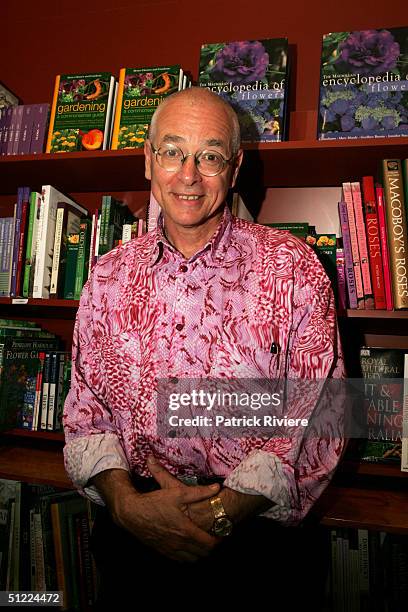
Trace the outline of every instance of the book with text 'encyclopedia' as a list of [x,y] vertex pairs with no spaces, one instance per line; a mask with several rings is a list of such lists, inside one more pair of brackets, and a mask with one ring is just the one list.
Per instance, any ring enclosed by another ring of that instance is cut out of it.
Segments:
[[230,103],[238,114],[241,130],[241,137],[244,142],[279,141],[286,139],[287,125],[288,61],[288,42],[286,38],[252,40],[207,44],[201,46],[199,74],[199,85],[212,91]]
[[408,135],[408,27],[385,29],[370,29],[359,31],[337,32],[324,35],[322,44],[318,131],[318,139],[346,139],[372,137],[399,137]]
[[55,83],[49,130],[46,149],[47,153],[60,153],[76,151],[105,149],[109,147],[116,83],[114,76],[108,72],[67,75],[57,75]]

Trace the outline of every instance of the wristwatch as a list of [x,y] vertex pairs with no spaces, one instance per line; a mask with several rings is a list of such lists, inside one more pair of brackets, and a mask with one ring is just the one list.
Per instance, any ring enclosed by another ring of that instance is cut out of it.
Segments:
[[214,497],[209,499],[212,510],[214,514],[214,522],[211,531],[213,535],[220,537],[225,537],[230,535],[232,531],[233,527],[233,523],[229,516],[226,513],[220,497]]

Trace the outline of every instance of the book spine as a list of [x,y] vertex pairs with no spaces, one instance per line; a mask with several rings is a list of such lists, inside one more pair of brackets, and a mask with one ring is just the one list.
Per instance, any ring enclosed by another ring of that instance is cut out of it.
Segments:
[[23,283],[23,297],[29,297],[29,285],[33,250],[35,250],[36,238],[35,233],[36,235],[37,219],[37,200],[39,196],[37,192],[32,192],[30,196],[29,219],[27,234],[26,254]]
[[23,117],[20,142],[18,154],[29,154],[30,150],[31,138],[33,127],[33,109],[32,105],[24,105]]
[[103,150],[107,149],[109,145],[111,129],[111,125],[112,115],[114,111],[115,86],[116,82],[114,76],[111,76],[110,81],[109,91],[107,104],[107,108],[105,116],[104,134],[103,145]]
[[15,130],[17,113],[16,108],[18,107],[12,107],[11,109],[10,120],[8,130],[8,137],[6,147],[6,155],[12,155],[14,142],[14,134]]
[[9,134],[11,126],[12,119],[13,107],[8,107],[5,112],[5,118],[3,130],[3,136],[2,147],[1,151],[2,155],[8,155],[8,150]]
[[23,116],[24,107],[21,105],[16,107],[15,116],[15,123],[13,140],[11,154],[16,156],[18,153],[21,135],[21,131]]
[[404,370],[403,393],[403,416],[402,423],[403,431],[402,435],[401,462],[401,471],[408,472],[408,354],[405,352],[404,359]]
[[372,283],[374,296],[375,309],[386,309],[385,287],[382,260],[378,219],[373,176],[365,176],[363,179],[363,198],[369,257]]
[[46,429],[51,431],[54,429],[55,409],[56,396],[58,380],[58,373],[59,356],[57,352],[53,352],[51,355],[50,378],[49,381],[49,398],[48,407],[47,422]]
[[68,239],[67,248],[67,259],[65,271],[64,286],[64,290],[63,295],[64,299],[74,299],[75,289],[76,270],[78,254],[79,247],[79,243],[72,244]]
[[[76,272],[75,285],[74,299],[80,299],[80,297],[85,280],[87,277],[87,271],[86,264],[89,246],[89,241],[87,238],[89,234],[88,228],[88,224],[82,222],[80,226],[79,243],[78,256]],[[89,251],[89,266],[92,254],[92,250]]]
[[343,312],[346,310],[347,299],[346,298],[347,293],[346,284],[345,268],[344,249],[337,248],[336,253],[336,258],[337,280],[338,302],[338,309]]
[[352,252],[354,273],[355,277],[357,298],[357,309],[364,309],[365,306],[361,267],[359,254],[357,234],[354,211],[354,207],[351,188],[351,183],[343,183],[342,187],[343,187],[344,200],[347,206],[347,214]]
[[43,374],[42,387],[41,412],[40,423],[40,427],[43,431],[47,429],[47,415],[48,411],[49,391],[50,376],[51,362],[51,353],[46,351],[45,357]]
[[392,285],[389,258],[389,250],[387,234],[386,214],[385,213],[384,195],[382,186],[376,186],[376,197],[378,217],[382,260],[383,264],[384,284],[387,310],[393,310]]
[[24,187],[19,187],[17,195],[17,205],[15,211],[14,235],[13,246],[12,262],[11,277],[10,296],[15,298],[16,294],[17,270],[18,254],[20,237],[20,233],[22,210],[24,191]]
[[112,150],[116,150],[118,147],[118,140],[120,128],[122,109],[126,69],[122,68],[120,71],[118,90],[116,105],[114,122],[112,138]]
[[370,275],[369,259],[368,255],[366,231],[364,220],[360,183],[354,181],[351,185],[356,225],[356,230],[358,238],[358,243],[360,262],[362,274],[365,309],[374,309],[374,300]]
[[401,167],[400,159],[387,159],[382,161],[383,178],[384,182],[385,208],[387,224],[390,260],[390,267],[392,282],[394,304],[394,308],[398,310],[404,308],[408,308],[408,252],[407,229]]
[[23,271],[25,247],[26,240],[28,219],[29,210],[30,188],[25,188],[23,193],[22,214],[21,219],[19,243],[18,248],[17,270],[16,283],[16,295],[22,295],[22,291]]
[[36,380],[36,385],[35,400],[33,414],[33,423],[32,430],[39,430],[39,421],[41,401],[42,386],[43,374],[45,358],[45,352],[40,351],[38,354],[38,364]]
[[60,257],[61,243],[63,231],[63,227],[65,211],[65,207],[60,207],[57,209],[56,224],[55,228],[54,245],[52,267],[51,279],[50,292],[50,297],[53,298],[57,297],[58,280]]
[[339,202],[338,207],[343,241],[343,245],[345,261],[345,269],[347,286],[347,290],[349,301],[349,305],[351,309],[357,309],[358,306],[353,262],[352,251],[349,228],[347,216],[347,206],[345,202]]
[[48,136],[46,146],[46,153],[49,153],[51,150],[52,137],[53,133],[56,113],[56,108],[58,99],[58,95],[60,82],[60,75],[57,75],[55,82],[53,99],[50,118]]

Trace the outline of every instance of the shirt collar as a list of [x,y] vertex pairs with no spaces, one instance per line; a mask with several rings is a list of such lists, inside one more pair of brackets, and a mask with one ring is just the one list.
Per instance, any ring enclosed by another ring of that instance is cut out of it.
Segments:
[[[209,251],[211,259],[215,265],[221,265],[230,240],[232,221],[232,215],[227,205],[225,205],[223,215],[217,228],[210,240],[195,254],[189,260],[190,263],[200,257],[203,253]],[[164,249],[168,249],[171,253],[177,253],[177,250],[170,244],[165,235],[164,230],[164,222],[162,213],[160,213],[154,233],[153,247],[151,259],[151,267],[155,266],[161,261]]]

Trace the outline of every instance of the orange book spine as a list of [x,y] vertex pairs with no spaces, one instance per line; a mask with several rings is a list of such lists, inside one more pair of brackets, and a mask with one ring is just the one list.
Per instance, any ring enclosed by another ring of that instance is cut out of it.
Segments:
[[46,147],[46,153],[50,153],[51,149],[52,136],[53,134],[55,119],[58,96],[60,81],[61,76],[57,75],[55,82],[54,92],[50,118],[48,135]]
[[126,69],[122,68],[120,71],[117,100],[116,105],[114,123],[112,138],[112,144],[111,146],[112,150],[116,150],[118,147],[118,141],[119,137],[120,125],[122,110],[123,98],[125,77],[126,73]]

